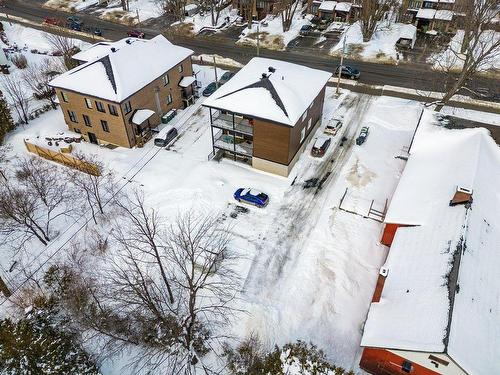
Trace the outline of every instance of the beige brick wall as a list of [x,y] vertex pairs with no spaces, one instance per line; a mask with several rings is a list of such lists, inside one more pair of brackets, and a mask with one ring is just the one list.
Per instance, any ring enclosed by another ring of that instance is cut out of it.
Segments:
[[[121,103],[116,103],[71,91],[56,88],[56,92],[65,121],[71,131],[79,130],[88,142],[89,138],[88,133],[94,133],[101,144],[112,144],[125,147],[132,147],[136,144],[135,127],[130,124],[129,120],[136,109],[150,109],[159,114],[151,119],[152,125],[156,126],[160,120],[160,116],[174,108],[179,109],[183,108],[182,91],[178,84],[183,76],[192,76],[192,65],[189,57],[168,71],[169,83],[165,87],[162,75]],[[96,101],[103,102],[105,112],[99,112],[96,108]],[[108,105],[115,105],[119,116],[111,115]],[[108,121],[109,134],[102,129],[101,120]],[[77,122],[72,122],[69,117],[68,110],[72,111],[76,114]],[[92,127],[86,126],[83,118],[84,114],[90,117]],[[132,108],[129,113],[125,114],[125,104],[129,100]],[[91,99],[92,109],[87,108],[85,98]],[[167,99],[169,92],[172,96],[172,103],[168,104]],[[61,92],[63,90],[68,100],[64,101]],[[183,71],[179,72],[179,65],[183,66]]]

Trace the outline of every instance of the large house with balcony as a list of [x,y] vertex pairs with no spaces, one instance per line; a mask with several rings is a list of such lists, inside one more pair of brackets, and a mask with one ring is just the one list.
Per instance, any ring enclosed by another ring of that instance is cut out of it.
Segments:
[[382,242],[390,247],[388,257],[380,272],[365,326],[361,343],[363,351],[359,367],[373,375],[481,375],[500,374],[500,230],[498,219],[500,208],[500,150],[486,129],[466,129],[452,131],[432,125],[430,119],[417,130],[408,161],[385,217],[385,227]]
[[143,143],[151,137],[152,131],[160,122],[160,118],[173,109],[184,108],[193,103],[196,88],[192,70],[191,57],[194,51],[171,44],[165,37],[160,35],[150,40],[126,38],[114,43],[103,42],[95,44],[88,49],[75,55],[74,58],[80,62],[79,66],[53,79],[50,84],[55,90],[67,125],[70,130],[80,134],[89,142],[96,144],[132,147]]
[[331,73],[277,60],[255,57],[230,80],[221,87],[202,104],[209,109],[212,138],[213,155],[217,154],[248,163],[255,168],[287,177],[299,157],[311,135],[321,122],[325,90],[326,85],[332,74]]
[[405,0],[403,5],[406,9],[403,19],[404,21],[415,24],[419,30],[426,32],[432,32],[436,31],[447,32],[453,31],[459,22],[467,15],[463,14],[464,8],[464,2],[469,0]]

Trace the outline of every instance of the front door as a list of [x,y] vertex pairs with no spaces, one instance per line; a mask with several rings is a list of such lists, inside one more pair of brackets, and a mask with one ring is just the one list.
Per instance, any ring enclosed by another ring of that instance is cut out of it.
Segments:
[[94,133],[88,132],[89,142],[94,144],[98,144],[98,141],[96,135]]

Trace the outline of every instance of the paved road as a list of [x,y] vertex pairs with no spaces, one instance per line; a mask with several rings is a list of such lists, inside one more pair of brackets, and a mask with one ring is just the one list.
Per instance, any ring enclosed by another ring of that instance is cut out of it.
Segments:
[[[418,63],[403,63],[398,66],[366,62],[347,60],[347,64],[351,64],[359,68],[361,72],[360,82],[375,85],[389,85],[405,87],[421,90],[442,91],[446,84],[450,84],[452,78],[449,78],[447,83],[443,74],[431,70],[429,65]],[[234,45],[234,40],[216,35],[192,37],[173,35],[168,35],[172,42],[193,49],[196,54],[216,54],[234,59],[244,64],[255,55],[255,48]],[[261,56],[287,61],[329,71],[333,71],[339,63],[338,59],[322,54],[316,50],[298,46],[287,51],[276,51],[261,49]],[[0,11],[41,23],[45,17],[51,17],[66,18],[70,13],[43,8],[41,0],[6,0],[6,6]],[[77,13],[86,25],[101,28],[104,37],[115,40],[125,37],[128,27],[99,19],[94,15],[87,13]],[[499,92],[500,80],[483,77],[476,77],[470,84],[471,89],[479,89],[492,95]],[[168,24],[158,21],[147,21],[141,29],[150,37],[163,32],[168,32],[168,26],[159,26]]]

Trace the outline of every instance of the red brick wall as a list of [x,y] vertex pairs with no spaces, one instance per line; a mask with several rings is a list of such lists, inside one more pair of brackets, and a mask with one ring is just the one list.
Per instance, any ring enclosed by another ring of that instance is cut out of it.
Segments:
[[399,224],[387,223],[385,226],[381,241],[381,243],[387,246],[391,246],[395,235],[398,228],[407,226],[408,225]]
[[[404,358],[397,355],[384,349],[372,348],[364,348],[360,363],[360,367],[364,370],[373,375],[406,375],[409,373],[402,371],[402,365],[405,360]],[[412,363],[412,369],[410,373],[412,375],[441,375],[436,372],[414,363]]]

